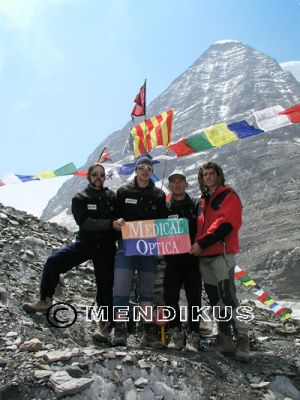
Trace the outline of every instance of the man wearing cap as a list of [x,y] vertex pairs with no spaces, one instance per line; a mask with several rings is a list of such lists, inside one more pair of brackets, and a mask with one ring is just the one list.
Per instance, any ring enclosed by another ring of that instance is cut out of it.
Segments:
[[[140,307],[146,310],[152,307],[154,298],[154,286],[157,268],[157,256],[125,256],[123,248],[123,243],[121,238],[118,243],[118,249],[116,254],[114,284],[114,305],[116,309],[115,334],[113,340],[114,345],[127,345],[127,330],[126,323],[120,320],[120,308],[129,306],[129,299],[134,272],[137,271],[138,281],[138,299]],[[152,161],[147,156],[142,156],[136,160],[135,171],[136,175],[133,180],[121,186],[117,191],[117,203],[120,228],[125,222],[123,221],[147,220],[165,218],[167,214],[166,205],[166,197],[164,192],[155,186],[151,178],[153,171]],[[144,322],[143,326],[144,330],[141,345],[159,347],[161,343],[155,333],[155,327],[152,322]]]
[[117,237],[116,231],[120,230],[119,224],[114,219],[116,208],[116,198],[115,193],[103,186],[105,179],[105,172],[104,168],[101,164],[97,163],[90,166],[88,170],[87,177],[89,183],[85,189],[74,196],[72,200],[72,212],[75,220],[79,227],[75,242],[60,249],[48,257],[43,270],[40,289],[40,300],[35,303],[27,303],[23,304],[23,308],[26,312],[31,313],[46,311],[52,305],[54,292],[59,280],[59,275],[68,271],[74,267],[90,259],[93,261],[97,288],[97,294],[96,298],[98,306],[106,306],[108,311],[108,321],[99,325],[98,339],[108,340],[113,319],[112,299],[113,291],[113,285],[114,263],[116,247],[115,244]]
[[[169,256],[165,256],[167,266],[166,267],[164,279],[164,290],[165,304],[174,308],[176,312],[175,318],[169,322],[170,334],[170,340],[168,348],[172,349],[181,350],[184,346],[184,335],[180,319],[178,301],[179,303],[180,292],[182,285],[184,285],[188,306],[188,333],[186,339],[186,349],[190,351],[197,351],[199,339],[199,322],[192,321],[192,306],[197,306],[201,307],[201,294],[202,288],[201,277],[198,266],[198,259],[194,256],[187,253]],[[186,218],[189,223],[189,228],[191,243],[194,243],[197,227],[197,217],[201,211],[199,199],[193,199],[185,192],[188,186],[185,175],[182,171],[176,170],[168,177],[169,182],[170,198],[167,202],[167,205],[169,218]]]

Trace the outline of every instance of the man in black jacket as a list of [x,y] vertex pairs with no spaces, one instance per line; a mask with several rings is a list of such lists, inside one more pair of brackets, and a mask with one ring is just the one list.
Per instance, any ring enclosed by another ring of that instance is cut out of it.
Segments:
[[116,198],[114,192],[103,186],[105,179],[105,172],[104,168],[101,164],[97,163],[89,167],[87,176],[89,183],[85,189],[74,196],[72,200],[72,211],[75,221],[79,226],[79,230],[74,243],[65,246],[48,257],[43,270],[40,289],[40,300],[35,303],[27,303],[23,304],[23,308],[26,312],[31,313],[42,311],[46,311],[52,304],[55,291],[61,273],[65,273],[74,267],[90,259],[93,261],[97,288],[97,302],[98,306],[106,306],[108,311],[108,319],[110,323],[99,325],[100,338],[107,339],[113,319],[112,305],[114,270],[114,263],[116,247],[115,242],[117,238],[116,231],[120,230],[119,225],[114,219],[116,208]]
[[[129,306],[129,299],[133,276],[136,270],[138,277],[138,298],[140,306],[144,310],[152,310],[154,294],[154,286],[157,268],[157,256],[125,256],[123,246],[123,241],[119,239],[115,263],[114,292],[114,305],[116,308],[115,334],[113,340],[113,345],[126,345],[127,341],[127,332],[125,322],[120,322],[120,308]],[[149,220],[161,218],[165,218],[167,214],[165,193],[160,189],[156,187],[151,179],[153,171],[153,166],[151,160],[147,157],[140,157],[136,162],[135,170],[136,175],[133,181],[125,184],[120,187],[117,192],[117,199],[118,215],[120,218],[117,222],[122,226],[126,221],[145,220]],[[148,321],[148,323],[144,322],[144,332],[142,338],[142,344],[146,346],[148,345],[157,347],[162,343],[156,338],[154,324]]]
[[[178,301],[179,303],[180,292],[182,285],[184,285],[188,306],[188,334],[186,338],[186,349],[190,351],[197,351],[199,340],[199,322],[192,320],[192,306],[196,306],[201,307],[201,299],[202,285],[200,272],[198,266],[198,258],[185,252],[184,254],[165,256],[167,266],[166,267],[164,279],[164,292],[165,304],[174,308],[176,313],[174,319],[169,322],[170,333],[171,339],[167,348],[181,350],[184,346],[184,334],[182,331],[182,325],[180,319]],[[188,220],[191,243],[194,243],[194,239],[197,231],[197,217],[201,211],[199,199],[193,199],[185,192],[188,186],[185,175],[179,170],[175,170],[168,178],[169,182],[170,198],[167,202],[167,205],[169,218],[185,218]]]

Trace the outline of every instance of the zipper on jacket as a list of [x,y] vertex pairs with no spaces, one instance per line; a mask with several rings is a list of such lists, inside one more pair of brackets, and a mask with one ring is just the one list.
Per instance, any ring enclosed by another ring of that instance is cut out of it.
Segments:
[[206,205],[205,210],[202,210],[204,216],[203,221],[203,226],[202,230],[201,235],[203,234],[205,226],[205,219],[206,213],[209,203],[209,201]]

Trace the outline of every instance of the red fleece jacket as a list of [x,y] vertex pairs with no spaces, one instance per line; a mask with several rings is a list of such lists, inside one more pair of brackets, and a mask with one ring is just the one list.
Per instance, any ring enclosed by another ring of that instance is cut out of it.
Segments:
[[224,250],[224,242],[226,253],[237,253],[239,250],[239,245],[238,232],[242,223],[242,204],[238,196],[232,187],[228,186],[220,186],[208,200],[203,198],[201,200],[202,210],[203,210],[197,220],[197,234],[195,240],[201,246],[202,250],[201,256],[214,256],[223,254]]

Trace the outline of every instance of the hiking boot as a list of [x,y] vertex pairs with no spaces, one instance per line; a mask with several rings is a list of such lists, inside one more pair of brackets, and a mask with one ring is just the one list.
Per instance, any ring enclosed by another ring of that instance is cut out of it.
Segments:
[[249,351],[249,339],[247,335],[241,335],[237,337],[237,343],[235,353],[234,355],[236,359],[242,362],[249,362],[250,358]]
[[204,321],[206,322],[201,322],[199,330],[199,332],[202,337],[211,337],[215,336],[213,328],[213,324],[210,322],[208,322]]
[[187,335],[186,342],[186,349],[187,351],[196,352],[198,351],[199,341],[199,334],[193,331]]
[[23,310],[28,313],[44,312],[48,310],[52,305],[53,303],[53,299],[49,297],[46,297],[45,299],[37,301],[38,302],[32,303],[24,303],[22,306]]
[[219,352],[223,354],[233,354],[235,351],[235,349],[231,335],[226,335],[223,333],[218,333],[216,341],[216,345],[209,349],[209,351],[215,351]]
[[145,347],[160,348],[166,347],[165,346],[165,345],[160,339],[157,334],[156,334],[152,332],[144,332],[141,339],[141,345]]
[[127,344],[127,330],[126,323],[124,322],[115,322],[114,335],[112,341],[112,345],[115,346],[126,346]]
[[142,346],[156,348],[161,348],[165,347],[165,345],[160,338],[157,333],[157,327],[152,323],[145,323],[143,327],[144,332],[143,333],[140,344]]
[[97,324],[97,329],[94,333],[92,337],[95,342],[102,343],[111,343],[111,339],[112,327],[113,327],[111,322],[109,321],[103,322],[105,321],[99,321]]
[[170,340],[168,346],[169,349],[181,350],[184,346],[184,336],[183,332],[180,332],[177,326],[176,328],[170,329]]

